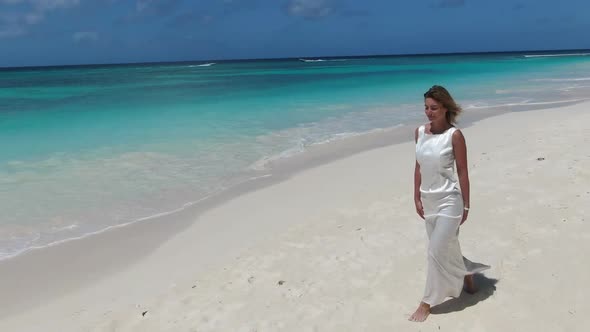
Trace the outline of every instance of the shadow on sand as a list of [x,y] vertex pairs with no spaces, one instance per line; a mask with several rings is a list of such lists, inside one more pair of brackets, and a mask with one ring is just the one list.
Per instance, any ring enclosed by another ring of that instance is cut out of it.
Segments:
[[491,279],[486,277],[482,274],[474,274],[474,278],[475,284],[479,290],[474,294],[470,294],[463,291],[459,297],[447,301],[437,306],[431,308],[431,314],[443,314],[460,311],[475,305],[480,302],[483,301],[492,296],[496,289],[497,279]]

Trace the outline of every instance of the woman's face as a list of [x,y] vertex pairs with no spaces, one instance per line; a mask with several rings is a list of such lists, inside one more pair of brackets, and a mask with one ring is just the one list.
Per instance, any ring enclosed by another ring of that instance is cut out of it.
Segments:
[[435,100],[431,98],[425,98],[425,113],[430,122],[436,122],[444,120],[446,115],[447,110],[442,104]]

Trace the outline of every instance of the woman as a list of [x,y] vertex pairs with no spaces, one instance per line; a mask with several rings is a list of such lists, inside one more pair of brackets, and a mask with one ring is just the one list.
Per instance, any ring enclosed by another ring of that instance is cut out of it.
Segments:
[[[448,297],[458,297],[465,285],[466,291],[472,293],[476,291],[472,274],[485,270],[488,266],[471,262],[462,256],[458,240],[459,226],[467,220],[469,209],[469,180],[467,166],[467,156],[465,140],[461,131],[454,127],[455,120],[461,109],[444,87],[435,85],[424,94],[426,116],[430,122],[417,128],[415,132],[416,148],[416,160],[414,176],[414,199],[417,213],[425,222],[429,240],[428,253],[428,270],[424,296],[416,311],[408,320],[421,322],[425,320],[430,313],[430,308],[441,303]],[[455,174],[455,163],[457,168],[458,182]]]

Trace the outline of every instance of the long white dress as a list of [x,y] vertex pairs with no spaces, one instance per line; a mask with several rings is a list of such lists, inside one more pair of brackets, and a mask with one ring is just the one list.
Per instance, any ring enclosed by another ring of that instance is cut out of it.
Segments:
[[455,173],[455,160],[452,143],[452,135],[457,130],[454,126],[440,134],[426,134],[424,124],[420,128],[416,145],[416,159],[420,165],[421,181],[420,190],[424,213],[427,234],[429,239],[428,254],[428,267],[427,278],[424,296],[422,301],[432,306],[440,304],[448,297],[458,297],[463,289],[464,276],[487,270],[489,266],[472,262],[462,256],[460,245],[458,239],[460,222],[463,214],[463,200]]

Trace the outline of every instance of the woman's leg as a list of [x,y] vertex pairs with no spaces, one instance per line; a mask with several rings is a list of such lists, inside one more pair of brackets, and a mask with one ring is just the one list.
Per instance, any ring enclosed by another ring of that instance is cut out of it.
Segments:
[[[430,313],[430,304],[426,303],[422,301],[419,305],[415,312],[413,313],[409,319],[410,321],[421,322],[425,321]],[[435,226],[435,217],[431,216],[426,216],[424,222],[425,222],[426,232],[429,239],[434,230]]]
[[451,217],[441,215],[432,217],[433,228],[429,238],[428,257],[428,266],[427,279],[423,301],[433,306],[441,303],[448,297],[458,297],[463,287],[464,278],[466,271],[458,240],[459,226],[461,217]]
[[469,274],[464,277],[464,288],[466,292],[470,294],[474,294],[477,292],[477,288],[475,285],[474,279],[473,278],[473,274]]

